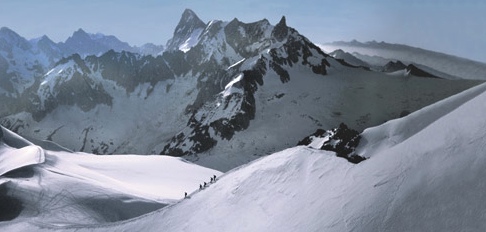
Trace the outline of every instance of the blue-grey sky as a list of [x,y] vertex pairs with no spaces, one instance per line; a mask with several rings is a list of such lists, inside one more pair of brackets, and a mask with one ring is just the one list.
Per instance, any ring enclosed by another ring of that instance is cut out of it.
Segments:
[[296,29],[315,43],[321,43],[342,40],[348,41],[354,39],[361,41],[374,40],[405,44],[455,55],[479,61],[486,62],[486,1],[482,0],[332,0],[303,0],[293,1],[271,0],[266,1],[258,0],[237,1],[227,0],[204,1],[200,0],[144,0],[140,1],[130,0],[0,0],[0,27],[5,26],[10,28],[28,39],[39,37],[45,34],[56,42],[65,41],[77,28],[83,28],[86,32],[113,35],[133,45],[140,45],[147,42],[164,45],[171,36],[185,8],[190,8],[205,22],[215,19],[229,21],[235,17],[244,22],[251,22],[266,18],[273,24],[277,23],[282,15],[286,16],[288,25]]

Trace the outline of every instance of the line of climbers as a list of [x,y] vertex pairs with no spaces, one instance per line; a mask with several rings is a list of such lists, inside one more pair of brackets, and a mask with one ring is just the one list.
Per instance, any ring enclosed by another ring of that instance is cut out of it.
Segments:
[[[207,187],[208,185],[209,187],[209,183],[217,182],[216,181],[216,177],[217,179],[216,175],[213,175],[213,177],[210,177],[210,182],[208,183],[204,182],[204,183],[199,185],[199,190],[201,190]],[[187,192],[184,192],[184,198],[187,198]]]

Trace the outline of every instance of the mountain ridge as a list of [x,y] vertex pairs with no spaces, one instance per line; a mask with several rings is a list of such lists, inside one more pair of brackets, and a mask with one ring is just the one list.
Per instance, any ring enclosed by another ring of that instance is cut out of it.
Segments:
[[[396,61],[397,60],[408,63],[414,63],[424,65],[457,78],[479,80],[486,80],[486,64],[482,62],[472,60],[465,58],[438,52],[401,44],[394,44],[383,42],[379,42],[373,41],[364,43],[354,40],[349,42],[340,41],[322,44],[320,46],[324,51],[331,52],[340,49],[350,53],[357,53],[361,55],[376,56],[390,60]],[[365,61],[373,65],[374,63],[373,59],[368,59],[363,61]],[[367,56],[361,56],[362,60]],[[381,66],[385,64],[377,64]]]
[[[35,81],[19,99],[22,104],[15,104],[18,100],[8,98],[0,103],[4,106],[0,123],[17,132],[39,140],[52,140],[72,150],[103,154],[123,153],[134,154],[158,154],[183,156],[192,161],[220,170],[227,170],[257,158],[291,146],[320,127],[326,129],[337,127],[342,122],[357,130],[381,123],[417,109],[477,84],[473,81],[428,80],[411,75],[403,78],[344,65],[324,52],[296,30],[286,25],[286,18],[282,17],[275,26],[265,19],[249,23],[240,22],[237,18],[230,21],[212,20],[203,26],[195,40],[188,43],[187,34],[193,35],[194,29],[178,34],[175,29],[173,48],[156,57],[111,50],[100,56],[92,55],[84,57],[75,55],[63,60]],[[180,28],[193,28],[194,22],[200,25],[201,20],[186,10],[180,20]],[[359,102],[359,107],[348,107],[349,103]]]

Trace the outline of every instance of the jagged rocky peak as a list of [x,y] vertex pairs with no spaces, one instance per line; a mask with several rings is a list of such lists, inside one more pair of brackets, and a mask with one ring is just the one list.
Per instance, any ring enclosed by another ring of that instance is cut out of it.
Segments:
[[294,29],[287,26],[285,16],[279,22],[275,27],[266,19],[250,23],[241,22],[236,18],[228,22],[216,21],[210,21],[197,40],[197,44],[183,54],[182,52],[164,53],[164,57],[179,54],[188,58],[193,66],[193,73],[201,73],[198,77],[198,86],[199,92],[194,102],[186,107],[186,113],[192,115],[187,127],[168,141],[161,154],[168,155],[190,155],[206,151],[217,145],[218,141],[231,140],[240,131],[247,130],[257,111],[256,94],[259,88],[264,88],[264,80],[269,72],[277,74],[283,84],[293,79],[289,71],[294,66],[299,66],[320,75],[326,75],[327,69],[330,65],[326,59],[327,55]]
[[83,29],[79,28],[78,30],[74,32],[72,36],[69,37],[66,41],[66,43],[68,43],[75,40],[84,39],[90,39],[90,38],[89,34],[84,31]]
[[16,38],[21,37],[18,34],[9,28],[7,27],[1,27],[0,30],[0,38]]
[[181,24],[186,24],[200,26],[205,26],[205,24],[195,13],[195,12],[190,9],[185,9],[185,10],[182,15],[181,19],[179,22],[178,26],[181,26]]
[[182,45],[193,37],[198,37],[199,35],[206,26],[206,25],[191,9],[186,9],[183,13],[181,18],[179,22],[174,31],[173,38],[168,41],[166,46],[168,51],[174,50],[178,50],[180,47]]
[[0,48],[1,50],[5,50],[8,46],[6,45],[15,46],[16,46],[24,50],[28,50],[31,46],[30,45],[26,39],[22,37],[12,30],[6,27],[2,27],[1,29],[0,27]]
[[35,41],[38,43],[51,43],[55,44],[54,43],[48,36],[44,35],[42,36]]
[[279,22],[274,28],[272,32],[272,34],[279,42],[284,40],[285,37],[287,37],[289,30],[288,32],[288,28],[286,24],[286,20],[285,16],[282,16],[281,20]]

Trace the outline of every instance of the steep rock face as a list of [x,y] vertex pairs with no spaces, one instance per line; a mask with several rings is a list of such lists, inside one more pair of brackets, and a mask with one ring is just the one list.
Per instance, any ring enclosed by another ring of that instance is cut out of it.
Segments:
[[76,54],[69,58],[60,61],[59,64],[66,69],[57,71],[57,78],[49,75],[45,76],[44,80],[40,85],[38,91],[38,95],[40,98],[40,103],[39,108],[33,112],[34,119],[38,120],[42,119],[45,115],[61,105],[76,105],[85,112],[86,112],[92,109],[98,104],[102,104],[111,105],[112,101],[112,97],[106,92],[101,83],[96,80],[89,77],[92,72],[87,66],[84,60],[82,60],[80,56]]
[[12,52],[13,48],[13,47],[17,47],[23,50],[27,50],[31,48],[31,46],[28,41],[10,29],[6,27],[2,27],[1,29],[0,27],[0,50],[10,53]]
[[[46,53],[30,43],[27,40],[8,28],[2,27],[0,31],[0,96],[11,97],[18,97],[27,88],[34,84],[35,79],[43,75],[49,62],[54,56],[59,58],[58,54],[54,54]],[[48,45],[50,43],[47,37],[40,42]]]
[[187,155],[199,153],[207,150],[216,145],[218,140],[231,140],[237,132],[247,129],[257,110],[255,103],[255,94],[260,86],[264,85],[264,79],[269,71],[276,73],[280,78],[281,83],[287,83],[291,78],[286,68],[294,66],[301,66],[307,69],[311,69],[316,74],[323,75],[327,73],[326,67],[330,65],[326,59],[327,55],[293,29],[286,26],[285,16],[276,26],[272,26],[266,19],[247,24],[234,19],[229,22],[213,21],[208,24],[199,38],[199,42],[191,49],[185,52],[187,59],[200,63],[193,68],[193,72],[201,73],[198,77],[198,85],[199,93],[194,103],[187,108],[187,112],[192,114],[191,119],[186,128],[171,139],[160,154],[169,155]]
[[42,36],[40,39],[36,39],[30,41],[34,48],[34,54],[45,54],[45,58],[47,59],[47,63],[45,64],[53,64],[61,59],[64,54],[64,53],[60,47],[50,39],[46,36]]
[[275,37],[276,40],[280,42],[284,40],[287,37],[288,33],[288,29],[285,16],[283,16],[279,22],[279,23],[275,25],[274,29],[272,32],[272,36]]
[[86,57],[86,61],[91,64],[94,71],[100,71],[101,75],[104,79],[115,81],[119,85],[125,88],[127,93],[131,93],[139,85],[143,83],[149,83],[152,87],[160,81],[175,77],[174,74],[162,57],[142,56],[124,51],[119,53],[118,53],[111,50],[99,57],[93,56]]
[[186,9],[183,13],[181,18],[179,22],[174,31],[173,38],[168,41],[166,47],[168,51],[171,51],[181,49],[185,51],[191,48],[194,43],[197,43],[197,40],[202,30],[206,26],[204,22],[190,9]]

